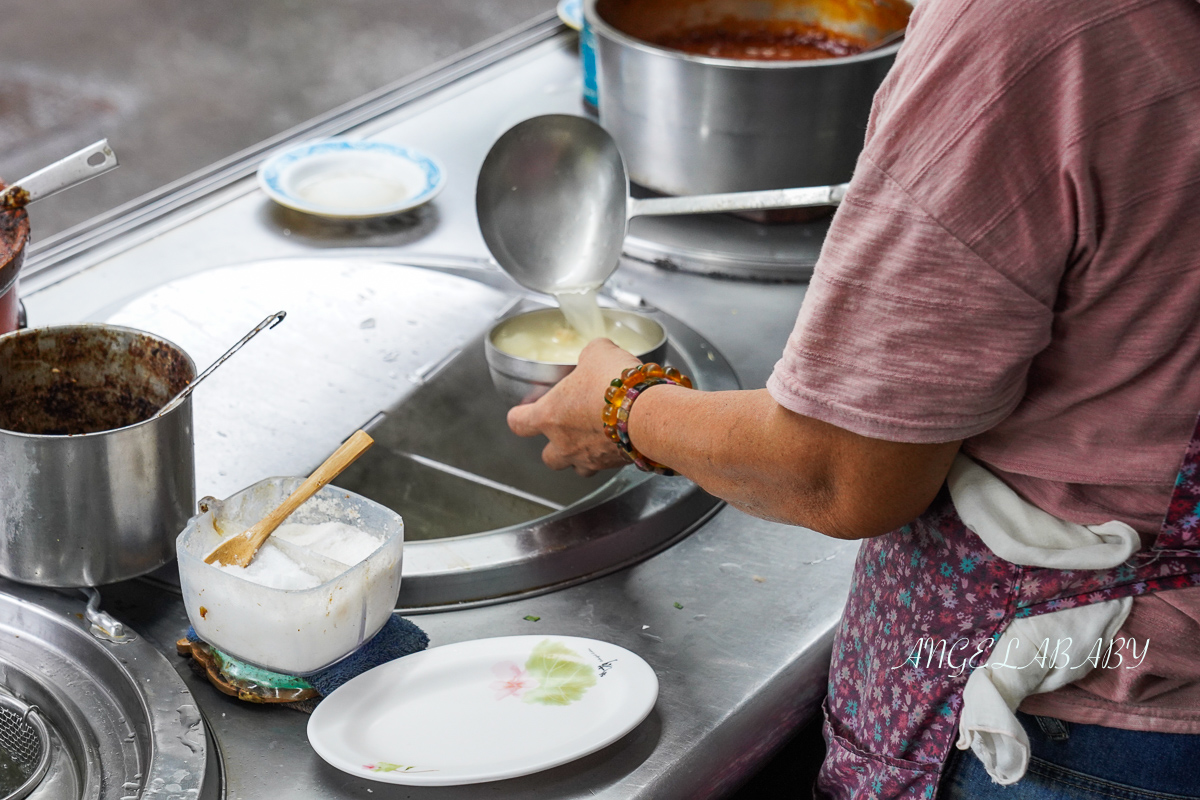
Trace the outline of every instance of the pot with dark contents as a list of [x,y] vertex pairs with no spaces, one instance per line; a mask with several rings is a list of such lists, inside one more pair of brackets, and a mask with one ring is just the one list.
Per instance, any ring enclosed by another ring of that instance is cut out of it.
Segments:
[[160,417],[154,415],[195,377],[195,365],[184,351],[164,339],[140,331],[102,324],[79,324],[21,331],[0,336],[0,575],[20,582],[57,587],[102,585],[148,573],[174,558],[174,538],[185,525],[194,507],[194,467],[191,398]]
[[905,0],[666,0],[584,0],[585,14],[597,44],[600,122],[615,138],[633,181],[663,194],[685,195],[837,184],[849,180],[862,145],[873,96],[894,60],[899,43],[861,53],[890,33],[905,28],[912,6]]
[[[19,312],[17,284],[30,234],[30,227],[27,212],[23,209],[0,209],[0,334],[8,333],[17,329]],[[0,182],[0,190],[4,184]]]

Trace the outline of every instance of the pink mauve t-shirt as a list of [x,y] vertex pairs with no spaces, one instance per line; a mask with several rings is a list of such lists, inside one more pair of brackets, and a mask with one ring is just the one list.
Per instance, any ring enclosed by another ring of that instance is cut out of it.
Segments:
[[[1077,523],[1125,520],[1150,540],[1161,524],[1181,457],[1200,410],[1200,2],[1193,0],[922,0],[913,16],[905,45],[876,99],[865,146],[845,201],[836,215],[793,334],[767,386],[780,405],[867,436],[910,443],[965,440],[964,449],[1040,508]],[[1137,670],[1100,670],[1067,689],[1027,700],[1022,709],[1075,721],[1135,729],[1200,733],[1200,588],[1137,598],[1124,632],[1150,642],[1147,656]]]

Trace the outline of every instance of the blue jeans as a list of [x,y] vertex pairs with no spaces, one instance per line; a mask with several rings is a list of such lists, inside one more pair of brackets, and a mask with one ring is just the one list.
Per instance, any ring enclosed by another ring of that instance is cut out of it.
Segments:
[[1024,778],[1012,786],[995,785],[973,753],[954,750],[945,768],[938,800],[1200,800],[1200,735],[1141,732],[1063,722],[1055,719],[1035,717],[1017,712],[1031,742],[1030,766]]

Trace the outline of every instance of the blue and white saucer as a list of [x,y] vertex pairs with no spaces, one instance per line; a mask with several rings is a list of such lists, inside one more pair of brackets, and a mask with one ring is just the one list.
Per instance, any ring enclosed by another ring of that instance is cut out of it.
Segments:
[[559,0],[556,10],[558,16],[562,22],[571,28],[578,31],[582,29],[583,23],[583,17],[582,0]]
[[443,187],[446,173],[438,161],[418,151],[384,142],[332,139],[303,144],[278,153],[268,159],[258,170],[258,181],[263,191],[277,203],[301,212],[329,218],[354,219],[390,216],[419,206],[433,199]]

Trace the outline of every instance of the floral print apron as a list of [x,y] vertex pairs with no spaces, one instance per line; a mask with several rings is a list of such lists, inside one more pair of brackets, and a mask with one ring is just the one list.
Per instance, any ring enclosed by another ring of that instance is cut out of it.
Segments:
[[[944,764],[956,740],[964,686],[973,668],[994,655],[986,649],[968,669],[958,666],[975,654],[980,643],[994,644],[1013,619],[1124,597],[1200,585],[1200,418],[1185,453],[1166,517],[1154,543],[1111,570],[1060,570],[1015,565],[996,556],[958,517],[945,486],[930,508],[914,522],[888,534],[865,541],[859,552],[849,598],[834,644],[823,732],[829,750],[817,780],[817,797],[861,800],[934,799]],[[927,653],[911,658],[921,640],[940,643],[931,662]],[[968,642],[947,661],[937,658],[955,642]]]

